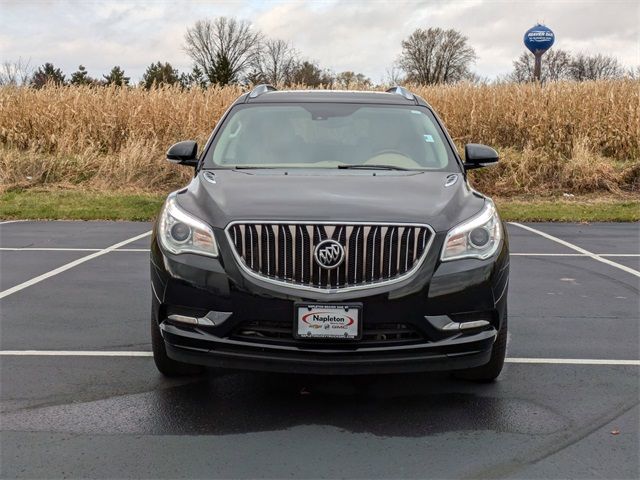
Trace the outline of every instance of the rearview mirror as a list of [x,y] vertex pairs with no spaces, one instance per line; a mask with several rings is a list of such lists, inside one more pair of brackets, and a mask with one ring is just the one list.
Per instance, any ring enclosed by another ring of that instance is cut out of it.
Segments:
[[466,170],[470,170],[487,166],[497,163],[499,159],[498,153],[492,148],[485,145],[471,143],[465,145],[465,161],[464,166]]
[[198,161],[197,156],[197,142],[189,140],[179,142],[171,146],[167,152],[166,156],[167,160],[173,163],[190,166],[197,166]]

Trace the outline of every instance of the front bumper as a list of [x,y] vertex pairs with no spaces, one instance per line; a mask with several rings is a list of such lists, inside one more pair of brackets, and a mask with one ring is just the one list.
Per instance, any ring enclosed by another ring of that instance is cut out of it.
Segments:
[[[153,238],[151,260],[154,314],[162,333],[169,357],[179,361],[223,368],[322,374],[362,374],[463,369],[483,365],[489,361],[494,340],[506,313],[506,295],[508,283],[508,245],[505,241],[496,255],[488,260],[468,259],[442,263],[426,262],[423,270],[403,286],[327,296],[291,291],[290,287],[280,289],[276,286],[267,289],[244,278],[233,260],[222,247],[220,259],[205,258],[192,254],[174,255],[164,253]],[[363,306],[362,322],[371,332],[367,341],[311,341],[293,339],[294,303],[299,301],[317,303],[361,302]],[[442,331],[442,318],[455,322],[487,320],[482,327],[463,331]],[[274,336],[247,337],[247,325],[258,322],[273,326]],[[412,335],[399,334],[392,339],[376,334],[390,324],[401,326]],[[195,324],[179,321],[185,318],[204,320]],[[442,238],[436,238],[433,251],[438,251]]]
[[388,347],[355,348],[350,350],[334,349],[319,349],[271,345],[267,346],[221,338],[204,332],[179,327],[163,322],[161,328],[169,357],[179,361],[222,368],[297,373],[324,374],[371,374],[436,370],[449,370],[479,366],[488,363],[496,332],[492,329],[463,337],[444,340],[436,343]]

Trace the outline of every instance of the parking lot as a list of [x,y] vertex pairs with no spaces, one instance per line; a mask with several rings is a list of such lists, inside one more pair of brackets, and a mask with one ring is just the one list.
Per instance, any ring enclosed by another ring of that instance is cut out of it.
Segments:
[[233,372],[223,376],[166,380],[156,370],[150,355],[149,322],[150,293],[148,255],[150,224],[133,222],[0,222],[0,323],[1,477],[64,477],[335,478],[639,478],[640,372],[640,245],[638,224],[509,224],[511,246],[508,363],[496,384],[480,385],[454,380],[443,374],[336,378]]

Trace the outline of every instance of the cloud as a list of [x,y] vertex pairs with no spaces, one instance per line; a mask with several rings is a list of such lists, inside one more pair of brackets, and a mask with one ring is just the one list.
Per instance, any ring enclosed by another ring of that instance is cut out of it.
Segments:
[[417,28],[426,28],[431,26],[452,27],[451,18],[462,18],[475,6],[481,4],[481,0],[460,2],[396,2],[391,5],[385,2],[332,2],[320,4],[306,3],[290,3],[277,6],[257,17],[256,24],[270,34],[290,41],[307,56],[336,71],[351,70],[364,73],[376,80],[381,80],[387,69],[393,65],[401,51],[401,41]]
[[640,5],[635,1],[600,0],[556,1],[533,0],[524,2],[493,0],[427,1],[398,0],[393,3],[375,0],[254,2],[171,2],[167,1],[77,2],[3,2],[0,15],[0,61],[29,57],[35,66],[50,60],[69,74],[80,64],[86,65],[91,75],[99,76],[117,64],[135,79],[140,77],[149,63],[160,60],[170,62],[181,70],[189,69],[191,63],[182,49],[184,31],[198,19],[224,15],[248,19],[267,35],[291,42],[304,57],[310,58],[335,71],[352,70],[364,73],[376,81],[380,80],[401,52],[400,41],[417,28],[440,27],[457,29],[467,36],[479,57],[474,69],[481,75],[490,77],[509,72],[513,60],[523,50],[522,39],[525,29],[542,20],[556,32],[556,48],[614,55],[629,66],[640,64],[639,39],[639,23]]

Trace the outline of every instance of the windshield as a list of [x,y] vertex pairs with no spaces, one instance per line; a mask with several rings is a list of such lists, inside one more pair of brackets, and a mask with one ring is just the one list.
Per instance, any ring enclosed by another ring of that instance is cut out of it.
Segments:
[[205,158],[204,168],[391,168],[395,169],[457,171],[456,162],[443,134],[430,111],[421,107],[414,107],[350,104],[311,103],[301,104],[239,105],[231,111]]

